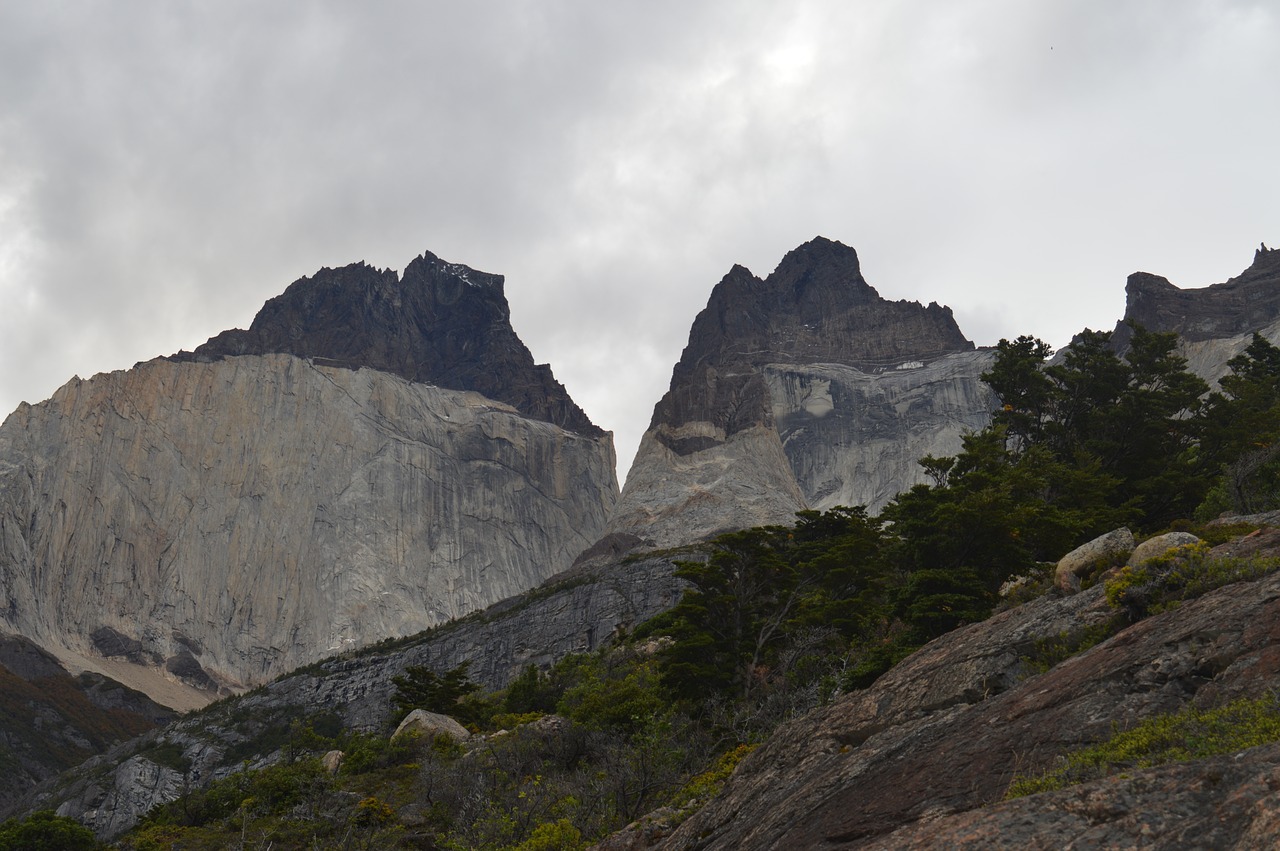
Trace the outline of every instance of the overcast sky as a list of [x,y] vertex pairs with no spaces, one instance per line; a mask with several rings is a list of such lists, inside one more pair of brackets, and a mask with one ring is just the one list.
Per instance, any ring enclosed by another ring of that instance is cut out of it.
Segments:
[[1180,286],[1206,286],[1240,273],[1261,241],[1280,245],[1280,3],[1221,0],[869,0],[558,2],[25,2],[0,0],[0,412],[44,399],[74,374],[84,377],[197,345],[224,328],[246,327],[261,304],[303,274],[360,260],[400,270],[423,251],[505,277],[515,330],[598,424],[615,432],[622,476],[712,286],[737,262],[764,277],[789,249],[819,234],[857,248],[867,280],[884,296],[950,304],[964,333],[980,345],[1028,332],[1061,346],[1081,327],[1111,328],[1123,312],[1125,276],[1138,269],[1164,275]]

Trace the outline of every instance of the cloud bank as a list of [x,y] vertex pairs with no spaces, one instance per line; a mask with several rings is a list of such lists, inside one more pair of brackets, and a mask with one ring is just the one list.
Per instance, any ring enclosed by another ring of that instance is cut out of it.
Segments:
[[495,0],[483,3],[178,3],[170,4],[0,3],[0,414],[47,397],[73,374],[85,376],[196,345],[225,328],[246,326],[261,303],[306,273],[359,260],[399,269],[424,250],[505,277],[516,330],[599,425],[615,431],[622,475],[709,291],[734,262],[766,275],[787,250],[819,233],[858,248],[867,280],[885,296],[951,304],[963,330],[979,344],[1030,332],[1061,346],[1081,327],[1110,327],[1122,313],[1124,276],[1142,268],[1189,287],[1222,281],[1246,267],[1259,240],[1280,243],[1275,82],[1280,79],[1280,16],[1268,2],[946,0],[676,3]]

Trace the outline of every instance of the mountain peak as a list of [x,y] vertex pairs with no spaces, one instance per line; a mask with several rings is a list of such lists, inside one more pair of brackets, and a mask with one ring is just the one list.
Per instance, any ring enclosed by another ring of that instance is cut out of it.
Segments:
[[774,274],[792,268],[802,268],[811,269],[828,265],[835,266],[860,276],[859,260],[855,249],[840,242],[817,235],[812,239],[789,251],[780,262]]
[[745,376],[770,363],[810,364],[823,363],[845,364],[869,372],[909,362],[930,360],[952,352],[973,350],[974,345],[962,335],[948,307],[884,299],[863,278],[855,249],[818,236],[786,254],[773,273],[763,280],[736,264],[712,291],[707,306],[693,322],[688,344],[674,370],[670,392],[657,404],[651,427],[663,424],[674,426],[693,420],[718,421],[725,418],[703,408],[720,404],[706,398],[706,382],[697,376],[708,369]]
[[1175,331],[1184,339],[1192,342],[1240,335],[1266,326],[1280,318],[1280,250],[1268,249],[1265,244],[1255,251],[1253,263],[1240,274],[1225,282],[1199,288],[1179,288],[1163,277],[1145,272],[1136,272],[1129,276],[1126,285],[1126,311],[1113,336],[1113,344],[1123,347],[1130,337],[1129,323],[1135,323],[1154,331]]
[[324,360],[328,365],[356,369],[364,367],[394,374],[414,382],[432,384],[451,389],[472,390],[513,406],[524,415],[592,436],[603,434],[569,396],[546,364],[535,364],[531,353],[512,328],[503,277],[446,261],[427,251],[409,263],[401,277],[392,270],[378,270],[362,262],[335,269],[324,268],[291,284],[284,293],[266,302],[247,331],[238,329],[222,332],[191,352],[180,352],[170,358],[179,361],[210,361],[240,355],[279,353]]

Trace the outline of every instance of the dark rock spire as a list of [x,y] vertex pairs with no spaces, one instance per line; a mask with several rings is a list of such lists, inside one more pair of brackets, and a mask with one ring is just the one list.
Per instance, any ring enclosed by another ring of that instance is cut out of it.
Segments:
[[529,351],[512,328],[501,276],[446,262],[428,252],[412,261],[401,276],[360,263],[336,269],[324,268],[312,276],[301,278],[263,306],[248,329],[222,332],[192,352],[180,352],[171,359],[209,361],[237,355],[286,353],[348,368],[366,367],[395,374],[411,381],[476,392],[511,405],[525,415],[594,437],[603,433],[572,400],[546,364],[535,364]]

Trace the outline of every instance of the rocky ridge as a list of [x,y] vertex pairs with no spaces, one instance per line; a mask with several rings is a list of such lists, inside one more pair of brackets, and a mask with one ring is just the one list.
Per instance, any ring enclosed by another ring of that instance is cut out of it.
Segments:
[[[467,661],[471,679],[490,689],[504,686],[529,664],[546,665],[572,652],[591,652],[622,632],[670,607],[678,599],[684,584],[673,576],[672,556],[619,562],[605,562],[544,586],[391,646],[346,654],[301,669],[251,692],[180,719],[166,728],[114,748],[52,782],[46,782],[15,803],[0,799],[0,814],[49,808],[82,821],[105,839],[131,828],[150,808],[243,768],[237,749],[274,727],[286,732],[296,718],[322,710],[339,711],[346,726],[388,733],[395,687],[390,680],[413,664],[443,671]],[[185,770],[153,755],[160,741],[179,747]]]
[[1214,382],[1227,372],[1227,361],[1244,351],[1256,331],[1273,343],[1280,341],[1280,249],[1269,249],[1264,245],[1255,251],[1253,263],[1239,275],[1221,283],[1199,288],[1179,288],[1163,277],[1143,272],[1131,274],[1126,283],[1126,312],[1113,334],[1114,344],[1123,349],[1131,334],[1130,323],[1136,323],[1150,330],[1178,333],[1180,341],[1180,351],[1188,360],[1189,368],[1207,381]]
[[670,389],[657,404],[609,528],[666,545],[747,526],[789,521],[797,510],[863,503],[875,510],[918,479],[917,457],[955,452],[963,431],[982,427],[988,421],[993,397],[978,377],[991,360],[961,334],[948,307],[882,299],[863,277],[853,248],[818,237],[790,252],[764,281],[736,265],[714,289],[707,306],[694,321],[687,347],[674,369]]
[[[65,385],[43,404],[22,406],[0,426],[0,627],[36,641],[73,670],[96,670],[183,709],[203,704],[223,690],[245,688],[340,650],[418,631],[510,597],[565,569],[600,534],[617,494],[611,437],[592,426],[519,342],[509,325],[500,279],[424,255],[407,269],[404,283],[360,265],[299,281],[266,307],[249,332],[227,332],[192,353]],[[465,388],[473,380],[511,403]]]

